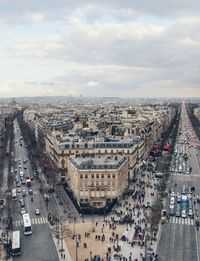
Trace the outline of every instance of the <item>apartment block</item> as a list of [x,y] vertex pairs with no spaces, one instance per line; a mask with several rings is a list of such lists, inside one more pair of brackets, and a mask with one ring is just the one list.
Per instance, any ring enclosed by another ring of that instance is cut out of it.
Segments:
[[77,201],[81,208],[105,208],[110,206],[114,200],[121,196],[128,184],[127,171],[128,173],[128,156],[119,155],[117,156],[88,157],[80,156],[70,156],[68,160],[68,175],[69,179],[68,183],[71,189],[74,194]]

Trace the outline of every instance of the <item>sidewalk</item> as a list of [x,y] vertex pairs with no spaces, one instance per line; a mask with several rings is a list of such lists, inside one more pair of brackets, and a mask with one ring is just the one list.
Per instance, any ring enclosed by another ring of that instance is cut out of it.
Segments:
[[[116,207],[113,209],[119,212],[121,211],[128,214],[128,212],[132,214],[132,218],[134,219],[134,224],[126,226],[128,227],[124,230],[123,235],[129,240],[125,241],[119,240],[119,244],[121,248],[121,249],[118,253],[114,252],[112,256],[114,260],[115,258],[113,257],[117,254],[122,257],[122,256],[126,258],[128,259],[126,260],[133,260],[136,258],[141,261],[143,256],[145,256],[145,247],[138,244],[137,243],[131,244],[133,241],[135,233],[135,226],[141,226],[142,230],[143,229],[145,228],[145,223],[147,224],[146,229],[150,227],[146,219],[147,215],[148,217],[150,213],[150,208],[141,208],[143,207],[133,209],[137,204],[141,205],[141,203],[137,200],[132,199],[132,196],[129,196],[128,198],[121,201],[120,207]],[[150,179],[146,179],[148,178],[144,177],[145,183],[144,188],[145,194],[144,201],[142,201],[142,206],[143,204],[146,206],[150,204],[150,207],[155,200],[156,196],[156,194],[154,189],[154,185],[156,182],[156,180]],[[140,192],[142,190],[138,185],[134,184],[133,183],[132,187],[136,187],[136,191]],[[157,243],[153,241],[151,245],[151,249],[155,249],[155,243]],[[147,183],[151,183],[152,187],[146,187]],[[110,218],[114,215],[112,214],[114,213],[110,214]],[[117,219],[114,220],[118,220],[122,217],[121,216]],[[141,222],[144,218],[145,222]],[[152,193],[154,192],[154,196],[152,196],[153,194]]]
[[61,239],[56,238],[56,234],[53,230],[55,229],[54,226],[50,226],[50,228],[54,242],[55,246],[57,250],[58,256],[60,261],[66,260],[69,261],[74,261],[72,260],[67,247],[64,238],[63,241],[63,248],[62,250]]

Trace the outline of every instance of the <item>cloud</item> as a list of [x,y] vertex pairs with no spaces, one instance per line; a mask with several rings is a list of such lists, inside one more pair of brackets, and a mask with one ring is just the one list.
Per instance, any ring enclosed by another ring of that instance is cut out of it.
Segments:
[[[162,2],[158,0],[146,1],[142,0],[128,1],[115,0],[107,1],[88,0],[84,1],[76,0],[72,1],[66,0],[52,1],[54,0],[40,1],[36,0],[24,1],[0,0],[0,54],[1,58],[0,65],[2,82],[0,86],[0,93],[10,95],[10,88],[14,89],[12,94],[24,93],[35,96],[39,93],[46,93],[58,95],[72,94],[77,95],[81,94],[95,96],[117,96],[168,95],[169,91],[174,95],[185,95],[192,94],[199,95],[197,91],[200,78],[199,74],[200,60],[200,17],[198,13],[200,2],[195,0],[187,1],[170,0]],[[9,79],[13,79],[16,84],[11,84]]]

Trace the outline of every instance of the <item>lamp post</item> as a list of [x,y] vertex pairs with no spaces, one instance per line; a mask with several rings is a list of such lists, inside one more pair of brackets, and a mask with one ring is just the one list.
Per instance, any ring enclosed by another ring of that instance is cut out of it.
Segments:
[[76,256],[75,260],[78,261],[78,243],[77,236],[79,235],[75,235],[76,249]]
[[73,229],[73,233],[75,236],[75,227],[76,217],[74,217]]

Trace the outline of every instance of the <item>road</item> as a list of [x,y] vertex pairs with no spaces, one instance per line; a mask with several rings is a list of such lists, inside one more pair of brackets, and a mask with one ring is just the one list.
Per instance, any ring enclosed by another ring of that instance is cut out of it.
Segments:
[[[47,220],[47,209],[45,205],[44,200],[42,196],[39,191],[40,183],[35,178],[32,182],[31,188],[33,192],[33,196],[28,194],[24,197],[25,201],[25,206],[26,212],[28,212],[30,216],[32,225],[32,235],[25,236],[23,233],[23,225],[22,216],[20,212],[21,209],[19,201],[19,194],[16,200],[12,200],[12,206],[13,226],[14,230],[21,230],[21,256],[12,258],[15,260],[25,261],[30,260],[28,261],[42,260],[55,261],[59,260],[56,248],[52,237],[51,230],[49,224]],[[26,165],[27,169],[22,168],[24,175],[25,179],[27,176],[32,177],[33,174],[30,163],[27,155],[27,151],[25,147],[24,141],[19,142],[20,135],[15,129],[15,159],[19,160],[20,159],[22,163],[22,166]],[[21,185],[21,191],[26,190],[28,193],[28,189],[26,185]],[[40,215],[35,216],[35,209],[40,209]],[[18,126],[15,120],[15,127]],[[19,167],[18,165],[17,170],[19,173]],[[22,161],[27,160],[25,164]],[[15,187],[15,184],[12,185]],[[30,199],[33,198],[33,201]]]
[[[188,260],[196,261],[200,260],[199,252],[200,246],[199,244],[200,240],[200,232],[196,230],[195,224],[195,220],[189,217],[185,218],[177,217],[174,216],[170,218],[169,223],[162,225],[157,250],[158,255],[160,261],[183,261],[190,261]],[[200,196],[200,188],[198,185],[200,182],[200,173],[199,150],[192,147],[188,148],[189,160],[190,166],[192,167],[192,171],[190,174],[176,173],[175,172],[171,173],[169,180],[168,188],[172,189],[176,192],[181,192],[184,184],[188,188],[195,187],[195,196]],[[195,216],[200,214],[199,204],[194,204],[194,212]]]

